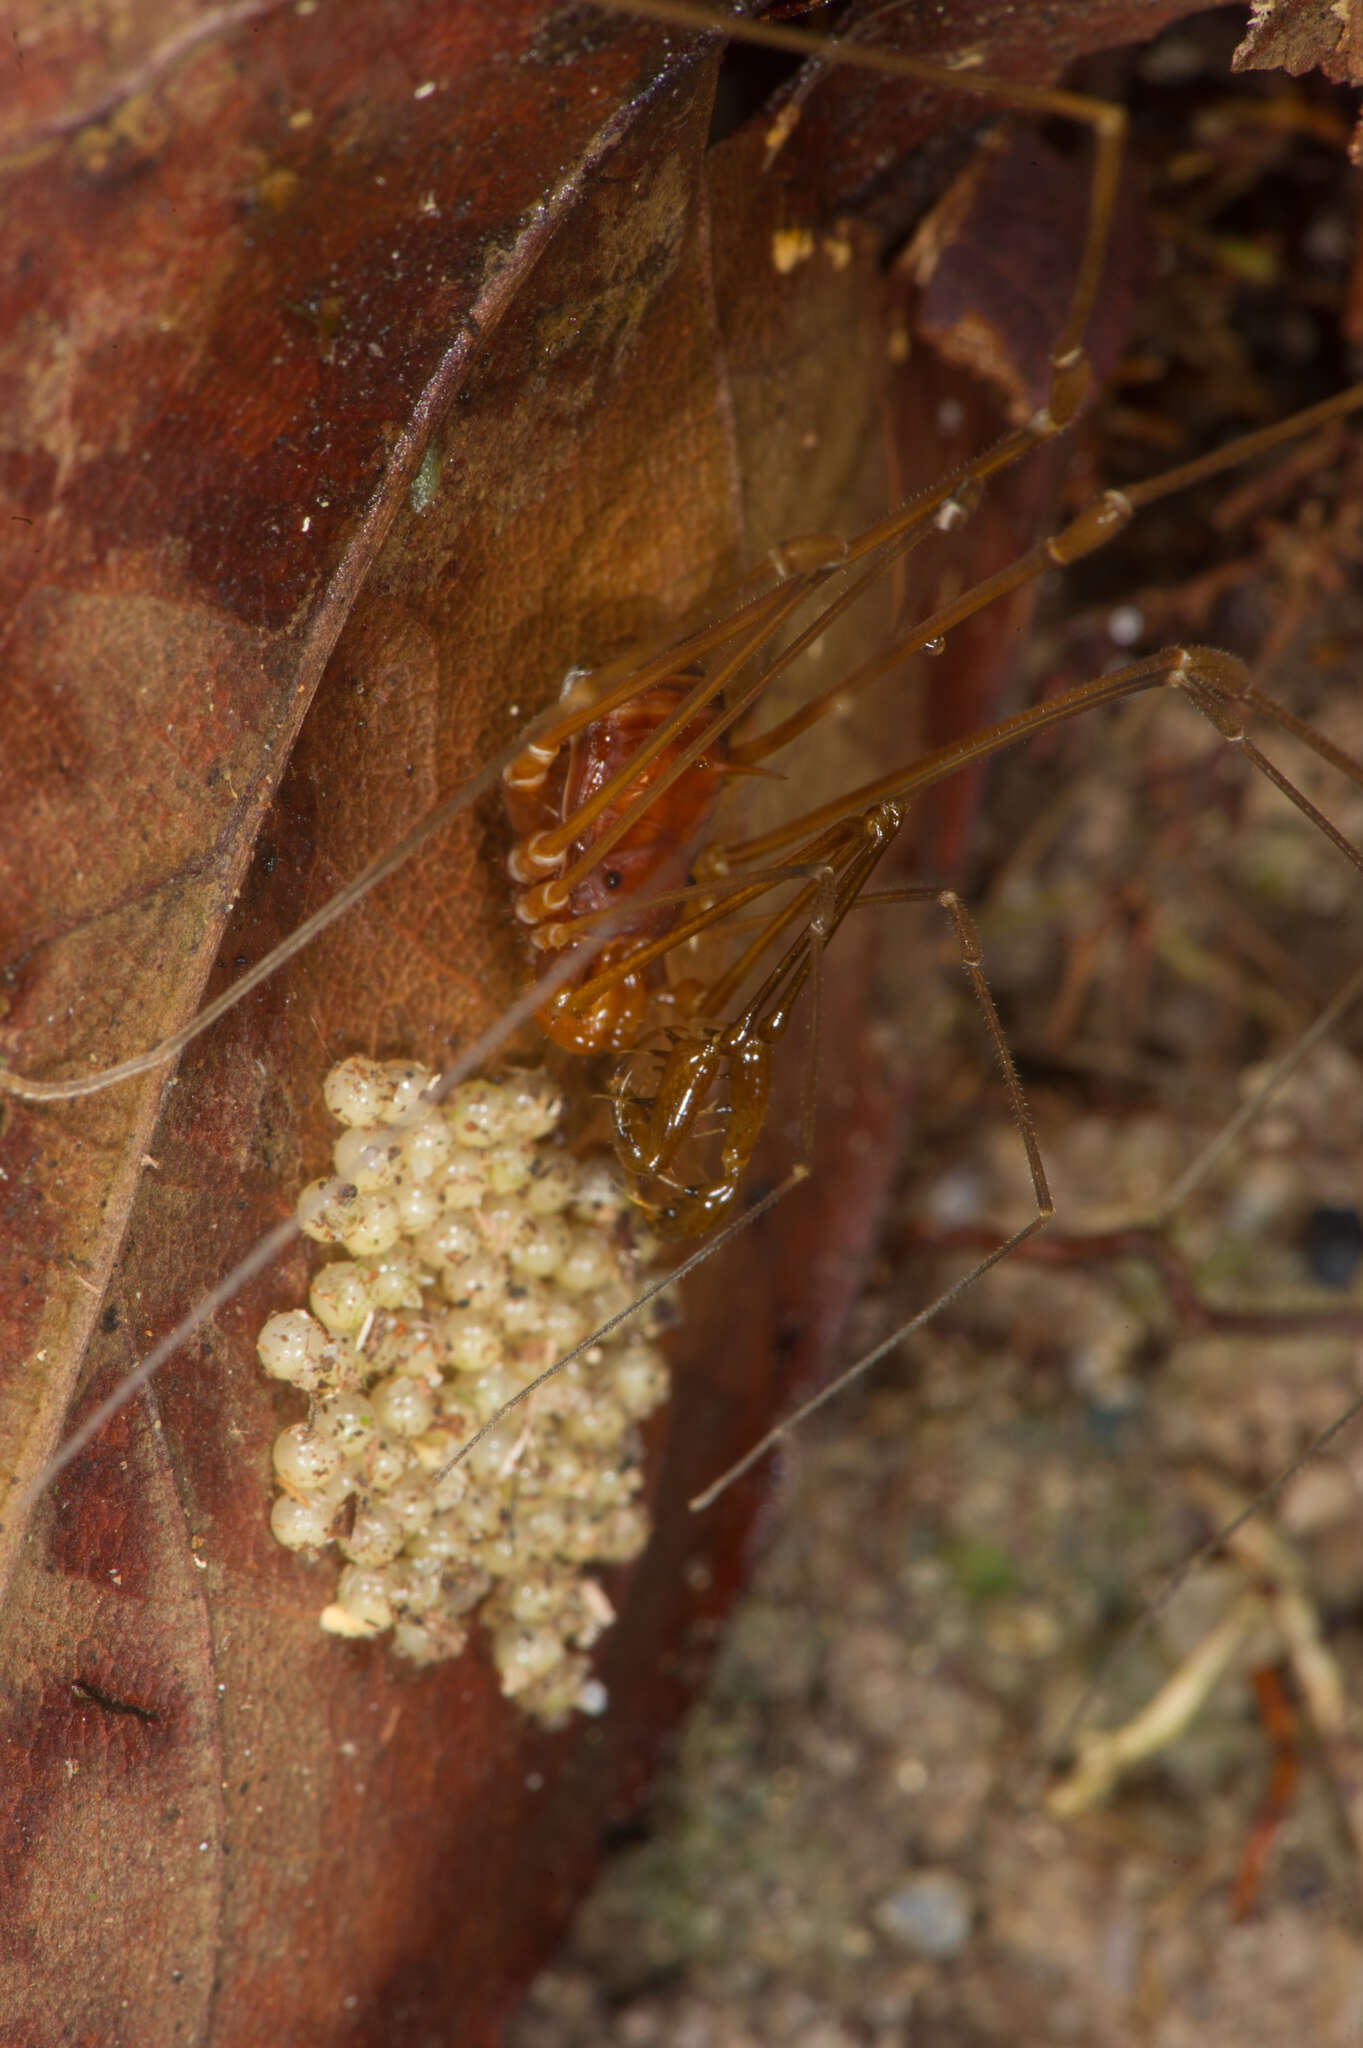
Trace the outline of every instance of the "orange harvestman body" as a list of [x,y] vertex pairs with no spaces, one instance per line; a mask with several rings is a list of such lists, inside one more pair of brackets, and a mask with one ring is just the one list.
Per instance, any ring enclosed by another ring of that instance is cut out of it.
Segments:
[[[517,884],[516,915],[531,928],[535,949],[551,954],[570,943],[574,921],[610,915],[615,898],[650,897],[684,885],[688,861],[714,809],[724,775],[722,762],[703,752],[671,787],[654,798],[649,790],[663,763],[632,776],[623,793],[593,817],[589,808],[598,791],[631,762],[639,747],[684,707],[689,689],[681,679],[664,679],[634,694],[616,710],[599,714],[561,749],[542,741],[521,756],[503,773],[508,809],[519,842],[510,859],[510,873]],[[560,989],[537,1019],[550,1040],[578,1053],[628,1050],[643,1030],[648,994],[639,972],[626,972],[585,1015],[574,1014],[568,989]],[[597,977],[628,956],[631,939],[658,937],[676,921],[676,908],[654,907],[611,926],[615,934],[592,965]],[[708,737],[708,718],[697,708],[677,731],[675,744],[684,752],[690,740]],[[620,811],[650,798],[635,822],[617,830]],[[609,842],[604,855],[596,850],[603,838]]]

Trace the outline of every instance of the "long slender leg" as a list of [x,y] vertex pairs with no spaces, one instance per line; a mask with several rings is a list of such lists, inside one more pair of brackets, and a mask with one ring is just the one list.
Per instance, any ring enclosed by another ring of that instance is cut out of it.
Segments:
[[1109,103],[1054,87],[1033,85],[976,71],[965,74],[947,64],[903,54],[859,40],[831,40],[782,23],[738,21],[686,0],[595,0],[605,11],[626,13],[703,33],[716,31],[750,43],[815,59],[822,63],[850,65],[894,78],[923,83],[952,94],[962,93],[1044,119],[1061,118],[1090,129],[1094,144],[1087,232],[1067,311],[1052,349],[1053,381],[1045,419],[1027,424],[1045,434],[1071,421],[1087,389],[1089,367],[1082,347],[1101,276],[1116,200],[1126,140],[1126,110]]
[[[678,1150],[691,1135],[710,1094],[751,1043],[763,1043],[769,1053],[772,1034],[765,1012],[766,990],[762,990],[734,1023],[726,1027],[702,1024],[695,1038],[677,1037],[652,1096],[643,1096],[630,1091],[626,1075],[617,1075],[610,1091],[617,1106],[617,1128],[625,1165],[637,1175],[680,1189],[668,1172]],[[826,863],[773,871],[773,883],[804,878],[809,885],[796,902],[812,899],[814,906],[803,933],[778,969],[777,976],[791,977],[793,960],[798,971],[800,945],[820,944],[836,923],[838,871]],[[755,1142],[755,1134],[743,1144],[743,1155],[736,1168],[727,1157],[734,1141],[729,1131],[752,1121],[731,1085],[729,1102],[718,1111],[726,1126],[726,1164],[721,1183],[736,1188],[736,1176]]]
[[[735,765],[755,766],[817,724],[832,707],[895,671],[908,657],[933,645],[992,602],[1057,567],[1066,567],[1104,546],[1126,526],[1137,511],[1363,406],[1363,383],[1338,393],[1305,411],[1122,491],[1106,490],[1063,527],[920,622],[860,668],[819,693],[777,725],[732,748]],[[965,515],[983,479],[1026,452],[1020,445],[1001,461],[999,448],[968,460],[941,485],[848,544],[845,560],[812,571],[779,615],[788,618],[824,579],[869,556],[863,572],[801,631],[792,644],[738,691],[698,737],[677,754],[569,872],[547,885],[562,902],[605,853],[692,764],[738,722],[785,669],[857,599],[886,566],[924,538],[944,506],[952,503]],[[552,834],[541,835],[546,864],[554,864],[581,831],[743,665],[763,635],[748,640],[720,675],[699,686],[622,773]],[[1318,744],[1309,729],[1251,689],[1246,675],[1238,693],[1311,745]],[[1347,772],[1358,773],[1322,735],[1316,749]],[[1058,430],[1053,421],[1042,432],[1029,426],[1030,444]],[[593,707],[593,715],[622,698],[623,687]],[[1257,764],[1272,777],[1274,770],[1258,755]]]
[[[904,801],[964,768],[1083,713],[1161,685],[1182,689],[1229,743],[1234,745],[1357,867],[1363,869],[1363,854],[1333,828],[1321,813],[1247,738],[1236,708],[1258,709],[1259,700],[1243,662],[1218,650],[1204,647],[1170,647],[1080,684],[1044,702],[1029,707],[967,739],[930,752],[908,767],[883,775],[781,827],[723,851],[728,867],[752,860],[768,861],[784,847],[796,844],[802,834],[882,801]],[[1363,768],[1302,722],[1293,720],[1287,730],[1362,786]]]
[[[638,975],[687,940],[736,919],[741,911],[776,889],[795,883],[806,885],[786,908],[757,918],[760,935],[743,957],[756,958],[769,949],[792,922],[797,922],[817,896],[822,877],[830,871],[828,856],[817,849],[806,850],[810,856],[689,885],[682,889],[646,896],[625,910],[594,913],[574,922],[583,939],[592,934],[607,942],[613,929],[640,909],[698,906],[680,923],[655,940],[640,943],[619,960],[599,969],[565,995],[562,1007],[570,1013],[586,1012],[594,1002],[628,976]],[[691,1003],[697,1014],[720,1016],[728,998],[710,989]],[[726,975],[722,989],[727,990],[730,977]]]
[[[734,617],[708,626],[629,674],[585,713],[547,717],[370,865],[328,904],[184,1026],[138,1056],[94,1073],[52,1081],[18,1074],[0,1064],[0,1089],[30,1101],[60,1101],[90,1095],[168,1062],[402,864],[433,834],[470,805],[507,770],[539,747],[550,759],[567,736],[679,666],[748,631],[720,677],[704,679],[623,771],[563,827],[570,841],[662,751],[690,719],[751,659],[765,639],[832,575],[869,556],[868,569],[738,694],[621,815],[577,867],[586,873],[681,774],[746,712],[779,673],[858,596],[871,576],[926,534],[945,505],[968,509],[971,488],[1057,429],[1053,420],[1042,433],[1024,429],[1018,446],[998,447],[966,461],[936,486],[846,546],[819,535],[790,545],[790,585],[754,599]],[[1363,383],[1289,418],[1118,493],[1106,492],[1060,531],[913,628],[886,651],[769,731],[733,750],[737,765],[753,765],[813,725],[837,698],[866,687],[995,599],[1050,568],[1067,565],[1106,543],[1136,511],[1362,406]],[[823,822],[954,772],[946,763],[928,775],[867,786],[763,840],[729,852],[749,859],[778,848]],[[1341,751],[1251,685],[1246,674],[1238,693],[1246,705],[1281,726],[1356,781],[1363,775]],[[1247,757],[1312,815],[1257,749],[1245,743]],[[792,32],[776,45],[805,48],[810,40]],[[579,876],[576,870],[555,882],[565,894]],[[1091,701],[1104,701],[1108,691],[1095,684]],[[926,76],[934,67],[910,69],[903,75]],[[1010,744],[1002,726],[996,744]],[[699,11],[680,9],[690,21]]]
[[836,920],[836,905],[830,906],[826,895],[810,920],[809,929],[815,1008],[802,1091],[800,1154],[775,1187],[768,1190],[741,1215],[728,1221],[682,1264],[649,1284],[631,1306],[554,1362],[519,1391],[462,1446],[445,1469],[450,1471],[470,1455],[480,1441],[572,1362],[600,1341],[618,1322],[640,1310],[663,1289],[677,1285],[724,1246],[753,1225],[810,1176],[812,1158],[819,1044],[818,1029],[823,951]]
[[[947,475],[938,485],[869,530],[846,553],[848,563],[884,552],[887,560],[930,530],[941,507],[954,503],[964,511],[968,501],[961,493],[1013,463],[1037,443],[1064,429],[1077,414],[1090,380],[1082,344],[1098,285],[1110,230],[1125,141],[1125,111],[1092,98],[976,75],[967,82],[970,93],[1030,112],[1073,119],[1091,128],[1095,144],[1088,230],[1069,309],[1054,350],[1051,398],[1032,421]],[[402,862],[449,817],[472,802],[486,782],[525,754],[525,740],[367,870],[344,892],[197,1017],[137,1058],[75,1080],[45,1083],[0,1068],[0,1087],[31,1100],[64,1100],[91,1093],[164,1064]],[[746,24],[741,31],[750,40],[956,90],[962,80],[948,68],[861,45],[829,45],[817,36],[768,25]],[[831,571],[831,564],[817,562],[819,537],[813,537],[814,566],[802,563],[798,543],[790,552],[797,592],[768,612],[766,597],[753,600],[765,635]],[[706,15],[704,9],[665,4],[632,9],[699,29],[735,27]],[[712,645],[713,627],[655,661],[648,673],[659,677]],[[669,721],[634,767],[634,773],[663,750],[681,727]],[[557,728],[551,719],[533,744],[555,748],[578,727]],[[620,685],[614,701],[624,701],[644,684],[637,675]],[[688,759],[670,765],[670,779],[684,772]],[[630,814],[614,828],[617,836],[636,820]],[[716,734],[733,721],[728,714],[716,722]]]
[[[863,819],[843,850],[841,866],[828,859],[793,905],[775,921],[779,930],[808,905],[801,930],[735,1020],[722,1030],[707,1027],[699,1038],[674,1043],[652,1098],[634,1098],[617,1091],[617,1134],[627,1166],[646,1183],[655,1179],[668,1191],[664,1215],[673,1234],[694,1234],[723,1220],[731,1208],[765,1120],[772,1049],[788,1028],[795,1003],[812,979],[814,1008],[802,1117],[802,1152],[811,1152],[820,1013],[820,978],[824,949],[846,913],[858,902],[868,877],[901,830],[904,815],[892,806],[879,806]],[[682,1144],[691,1136],[714,1088],[723,1081],[729,1098],[720,1110],[724,1132],[720,1174],[700,1187],[681,1186],[668,1170]],[[754,962],[771,940],[766,933],[742,958]],[[735,981],[732,972],[717,986],[730,991]],[[658,1207],[639,1192],[646,1208]],[[723,1007],[711,991],[713,1009]]]
[[[1252,434],[1242,436],[1207,455],[1122,489],[1104,491],[1061,529],[1043,539],[991,577],[971,587],[920,622],[830,691],[816,697],[767,733],[755,737],[736,750],[736,758],[749,763],[763,760],[813,725],[836,697],[848,698],[891,673],[908,657],[938,642],[963,621],[1035,577],[1072,564],[1108,544],[1138,512],[1159,501],[1253,459],[1328,422],[1363,408],[1362,382],[1342,390],[1317,405]],[[1256,692],[1254,702],[1291,731],[1302,725]],[[1344,759],[1333,749],[1337,766]]]
[[419,847],[495,785],[504,767],[516,757],[509,748],[463,785],[385,853],[381,854],[326,904],[182,1027],[143,1053],[107,1069],[66,1079],[46,1080],[23,1076],[0,1064],[0,1091],[33,1101],[61,1101],[94,1094],[121,1081],[135,1077],[169,1061],[330,926],[413,855]]
[[911,1331],[931,1321],[983,1275],[1041,1229],[1055,1211],[1037,1138],[1034,1120],[984,975],[978,932],[968,910],[954,891],[910,885],[863,893],[859,903],[935,901],[949,918],[964,968],[986,1026],[1027,1162],[1036,1207],[1035,1214],[935,1299],[825,1387],[767,1432],[749,1451],[690,1502],[695,1512],[705,1508],[791,1431],[877,1363]]
[[[1363,855],[1246,735],[1241,710],[1277,712],[1254,686],[1247,667],[1237,658],[1209,648],[1170,648],[1080,685],[976,735],[930,754],[904,771],[894,772],[755,840],[723,850],[722,867],[746,869],[746,862],[759,858],[767,864],[753,870],[754,897],[737,890],[731,908],[741,908],[783,873],[770,857],[790,847],[797,862],[816,864],[828,856],[831,843],[826,833],[882,801],[903,799],[992,754],[1093,708],[1160,685],[1181,690],[1228,744],[1236,747],[1351,864],[1363,871]],[[715,1008],[723,1008],[753,959],[805,910],[807,898],[798,897],[712,993]],[[1363,783],[1363,769],[1302,721],[1283,713],[1277,723],[1356,783]],[[630,964],[641,965],[715,919],[704,911],[666,937],[642,949]],[[795,845],[813,827],[826,829]]]

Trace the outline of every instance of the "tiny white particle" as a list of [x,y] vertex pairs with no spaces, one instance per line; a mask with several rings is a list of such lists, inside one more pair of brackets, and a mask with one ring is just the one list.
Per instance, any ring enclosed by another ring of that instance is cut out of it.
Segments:
[[924,1790],[928,1782],[929,1774],[927,1767],[919,1757],[910,1756],[902,1760],[895,1770],[895,1783],[898,1789],[907,1796],[916,1796]]
[[532,1791],[537,1791],[543,1788],[544,1782],[543,1774],[537,1772],[531,1772],[526,1776],[525,1783],[526,1788]]
[[436,83],[432,81],[425,81],[414,90],[413,97],[417,100],[423,100],[433,95],[437,89]]
[[979,1175],[971,1168],[963,1167],[944,1174],[930,1191],[929,1206],[933,1221],[940,1227],[971,1224],[978,1220],[983,1208],[983,1191]]
[[1109,615],[1107,622],[1108,633],[1114,644],[1123,647],[1133,646],[1141,636],[1145,628],[1144,615],[1138,606],[1128,604],[1115,607]]
[[310,530],[311,522],[311,515],[305,515],[301,523],[301,530],[305,533]]

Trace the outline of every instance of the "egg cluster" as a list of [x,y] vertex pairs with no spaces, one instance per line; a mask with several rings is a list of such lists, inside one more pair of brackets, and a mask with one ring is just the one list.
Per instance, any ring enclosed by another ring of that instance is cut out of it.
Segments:
[[337,1251],[315,1273],[309,1308],[271,1315],[257,1343],[266,1371],[309,1395],[309,1414],[277,1437],[272,1532],[284,1547],[305,1552],[335,1543],[345,1561],[321,1627],[339,1635],[370,1638],[391,1629],[397,1652],[423,1664],[460,1653],[474,1609],[487,1628],[503,1691],[536,1717],[558,1723],[574,1709],[599,1713],[606,1700],[585,1653],[614,1618],[609,1600],[586,1567],[633,1560],[648,1539],[637,1424],[668,1398],[668,1375],[644,1309],[623,1319],[489,1430],[458,1465],[450,1461],[531,1380],[630,1306],[636,1269],[652,1252],[610,1161],[576,1159],[556,1133],[563,1102],[549,1076],[523,1071],[460,1083],[437,1105],[423,1099],[435,1076],[417,1064],[352,1057],[331,1070],[323,1089],[328,1108],[347,1128],[334,1147],[335,1177],[305,1189],[297,1209],[304,1234]]

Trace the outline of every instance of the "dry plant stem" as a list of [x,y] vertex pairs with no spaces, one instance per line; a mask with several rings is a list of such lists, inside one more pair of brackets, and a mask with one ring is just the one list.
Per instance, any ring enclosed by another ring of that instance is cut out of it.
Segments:
[[1187,1475],[1186,1484],[1210,1516],[1221,1522],[1236,1521],[1225,1546],[1252,1579],[1270,1587],[1271,1617],[1282,1638],[1297,1686],[1320,1743],[1322,1754],[1339,1797],[1357,1860],[1363,1872],[1363,1745],[1342,1674],[1326,1640],[1316,1604],[1310,1598],[1305,1568],[1288,1542],[1265,1519],[1244,1520],[1248,1503],[1235,1489],[1208,1471],[1196,1470]]
[[1362,1392],[1293,1460],[1233,1515],[1231,1519],[1169,1574],[1160,1589],[1105,1656],[1060,1729],[1050,1750],[1053,1760],[1063,1756],[1073,1747],[1077,1733],[1104,1691],[1113,1670],[1147,1632],[1183,1586],[1218,1553],[1233,1546],[1235,1539],[1261,1515],[1264,1509],[1300,1471],[1316,1460],[1363,1412]]
[[1300,1776],[1298,1741],[1298,1718],[1283,1688],[1280,1664],[1257,1665],[1250,1674],[1259,1718],[1272,1747],[1270,1774],[1261,1807],[1244,1847],[1231,1896],[1230,1917],[1235,1925],[1247,1918],[1259,1897],[1274,1839],[1292,1806]]
[[1185,1732],[1215,1685],[1258,1628],[1267,1622],[1278,1632],[1342,1806],[1356,1857],[1363,1868],[1363,1752],[1338,1664],[1329,1649],[1301,1561],[1287,1542],[1258,1515],[1261,1501],[1249,1501],[1210,1472],[1197,1470],[1185,1475],[1188,1489],[1212,1518],[1228,1525],[1224,1545],[1253,1582],[1140,1713],[1117,1729],[1079,1738],[1078,1763],[1047,1793],[1046,1804],[1057,1817],[1072,1818],[1105,1798],[1126,1772],[1157,1755]]
[[1156,1755],[1183,1734],[1206,1702],[1212,1690],[1270,1611],[1259,1594],[1245,1591],[1138,1715],[1116,1730],[1079,1738],[1079,1759],[1070,1774],[1046,1792],[1046,1805],[1057,1818],[1073,1818],[1103,1800],[1125,1773]]
[[[1194,1286],[1185,1261],[1169,1243],[1161,1226],[1138,1223],[1126,1227],[1083,1233],[1050,1232],[1020,1255],[1034,1264],[1064,1267],[1093,1264],[1107,1266],[1120,1259],[1146,1260],[1157,1272],[1176,1315],[1185,1329],[1269,1339],[1304,1334],[1363,1335],[1363,1306],[1328,1309],[1237,1309],[1206,1300]],[[904,1229],[904,1239],[916,1249],[941,1255],[976,1253],[991,1237],[980,1225],[936,1227],[915,1222]]]

